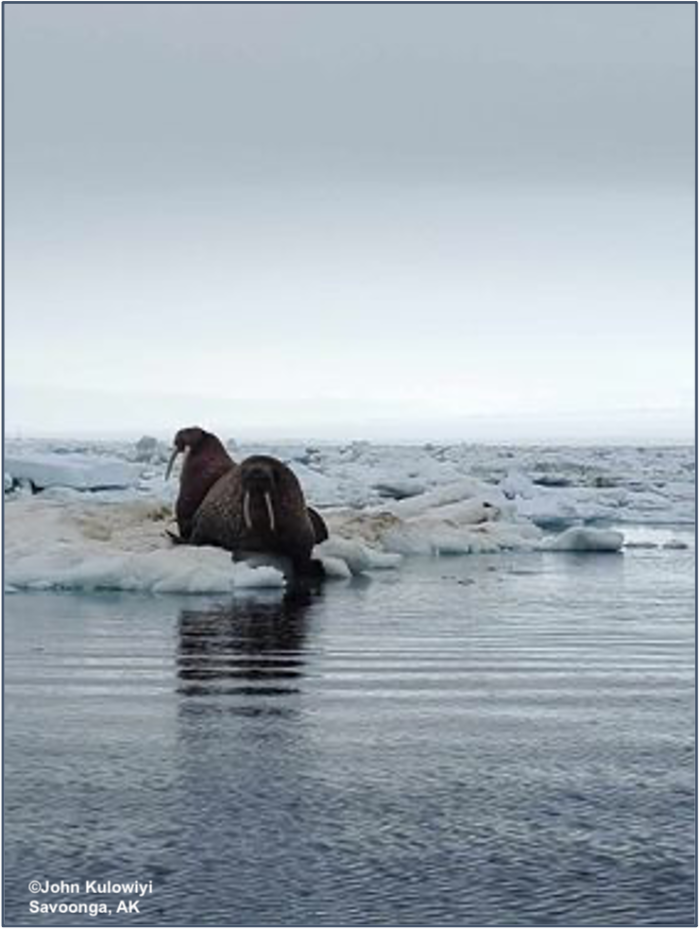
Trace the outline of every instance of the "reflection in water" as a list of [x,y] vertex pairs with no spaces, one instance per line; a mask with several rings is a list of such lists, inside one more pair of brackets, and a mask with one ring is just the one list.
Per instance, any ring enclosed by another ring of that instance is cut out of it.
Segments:
[[[63,875],[81,883],[100,875],[154,881],[129,925],[286,926],[650,926],[695,924],[694,633],[694,554],[633,551],[619,558],[541,553],[447,559],[413,559],[400,577],[326,586],[322,595],[280,600],[280,592],[207,610],[173,609],[168,599],[14,595],[6,603],[5,925],[66,925],[66,914],[29,914],[29,880]],[[88,914],[75,914],[70,925],[96,926]],[[98,921],[105,926],[126,924],[117,912]]]
[[184,610],[180,613],[177,664],[178,692],[187,697],[233,695],[267,697],[296,693],[299,689],[297,684],[303,673],[304,658],[303,652],[307,629],[308,611],[319,591],[314,588],[305,587],[291,590],[280,600],[251,599],[235,600],[226,605],[204,610]]

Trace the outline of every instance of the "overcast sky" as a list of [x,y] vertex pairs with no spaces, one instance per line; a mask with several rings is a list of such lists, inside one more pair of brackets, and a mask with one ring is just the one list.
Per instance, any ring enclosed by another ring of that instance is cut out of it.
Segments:
[[691,440],[694,402],[694,4],[268,5],[264,4],[5,4],[6,431],[13,434],[168,434],[193,421],[238,437],[510,440]]

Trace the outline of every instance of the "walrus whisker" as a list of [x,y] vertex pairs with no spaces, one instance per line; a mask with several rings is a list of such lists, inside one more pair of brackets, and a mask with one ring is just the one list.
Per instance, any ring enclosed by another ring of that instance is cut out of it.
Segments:
[[266,505],[269,519],[271,532],[275,533],[275,523],[274,510],[271,499],[269,491],[265,491],[264,496]]
[[252,529],[252,522],[250,514],[250,494],[248,490],[245,491],[243,502],[243,515],[245,524],[247,529]]

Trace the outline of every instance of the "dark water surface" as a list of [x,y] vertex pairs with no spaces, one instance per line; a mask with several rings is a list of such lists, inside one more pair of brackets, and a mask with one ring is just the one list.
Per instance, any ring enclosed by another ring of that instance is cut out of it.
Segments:
[[[409,561],[403,570],[326,588],[282,602],[278,592],[241,599],[55,594],[12,595],[5,599],[5,925],[659,925],[694,924],[694,552],[637,550],[623,555],[505,555]],[[154,882],[135,916],[116,915],[117,902],[135,894],[85,894],[85,881]],[[112,916],[31,915],[29,903],[109,903]],[[80,883],[81,893],[29,893],[32,880]]]

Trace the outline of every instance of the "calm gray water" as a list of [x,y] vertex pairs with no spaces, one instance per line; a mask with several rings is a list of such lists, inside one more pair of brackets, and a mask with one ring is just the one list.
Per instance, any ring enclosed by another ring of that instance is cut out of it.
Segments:
[[[282,602],[278,593],[241,599],[52,594],[14,595],[6,598],[5,781],[5,925],[677,925],[694,923],[694,551],[634,550],[622,555],[541,554],[410,561],[403,570],[326,588]],[[81,892],[87,880],[154,883],[135,916],[31,915],[29,903],[106,902],[112,908],[134,894],[99,895]],[[32,880],[79,882],[80,894],[29,894]]]

